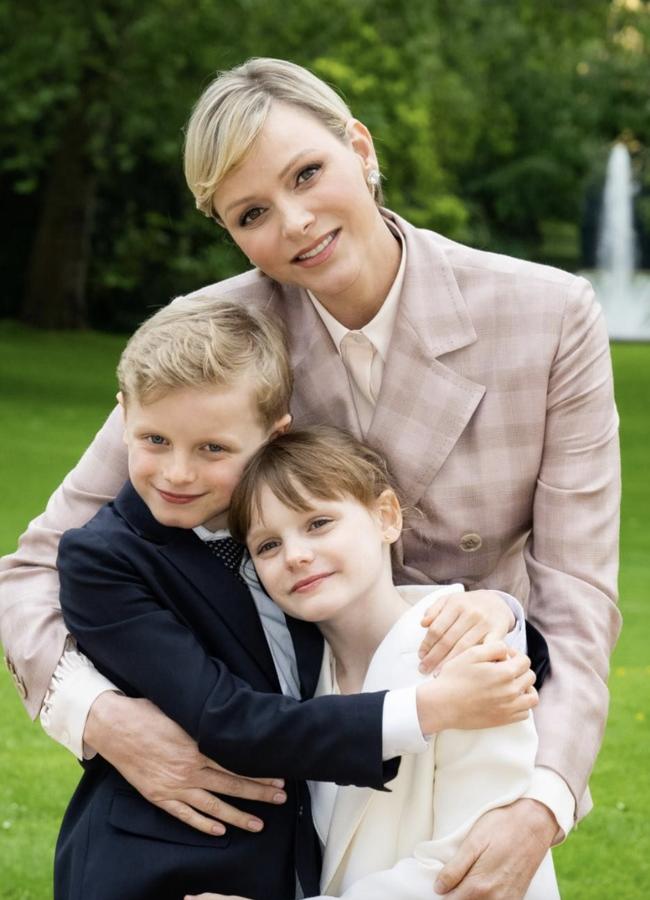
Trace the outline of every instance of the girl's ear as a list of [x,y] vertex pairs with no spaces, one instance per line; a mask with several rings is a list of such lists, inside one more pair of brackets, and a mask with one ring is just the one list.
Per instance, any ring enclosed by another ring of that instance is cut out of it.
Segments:
[[400,537],[402,529],[402,511],[397,497],[394,491],[386,488],[376,500],[376,510],[379,517],[383,540],[387,543],[391,544],[396,542]]
[[280,435],[285,433],[290,429],[293,418],[291,414],[287,413],[275,422],[269,435],[268,440],[272,440]]

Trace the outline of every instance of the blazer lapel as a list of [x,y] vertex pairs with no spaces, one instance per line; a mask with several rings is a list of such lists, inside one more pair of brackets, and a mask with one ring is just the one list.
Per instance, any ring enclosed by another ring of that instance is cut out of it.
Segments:
[[444,251],[443,238],[439,244],[430,232],[420,232],[390,213],[403,235],[408,256],[400,305],[386,363],[376,410],[367,438],[370,444],[385,456],[393,473],[399,473],[398,486],[402,502],[415,505],[447,458],[475,411],[486,388],[462,376],[439,359],[477,340],[466,303],[460,292],[451,266]]
[[208,607],[219,617],[264,676],[270,687],[280,690],[277,675],[258,613],[249,589],[212,555],[193,531],[163,526],[156,519],[128,481],[114,502],[116,509],[132,528],[156,546],[158,550],[204,598]]
[[329,333],[305,291],[296,287],[285,287],[281,289],[278,285],[268,307],[285,321],[289,339],[294,376],[294,386],[291,407],[295,422],[299,426],[328,423],[335,424],[361,439],[361,433],[346,369]]
[[208,550],[200,539],[191,531],[176,529],[177,533],[170,542],[160,547],[160,553],[170,561],[204,597],[209,606],[221,619],[238,642],[275,690],[280,690],[277,674],[256,606],[248,588],[215,557]]
[[317,685],[323,657],[324,640],[318,628],[314,624],[296,619],[287,615],[286,620],[292,639],[296,656],[302,699],[309,699],[313,697]]

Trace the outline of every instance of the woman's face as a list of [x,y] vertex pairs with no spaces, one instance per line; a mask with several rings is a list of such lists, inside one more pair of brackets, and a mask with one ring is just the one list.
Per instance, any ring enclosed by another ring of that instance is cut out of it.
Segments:
[[309,288],[323,303],[340,301],[360,290],[371,275],[376,280],[383,266],[390,277],[395,260],[386,260],[386,240],[395,244],[382,219],[367,184],[367,175],[377,164],[370,135],[361,123],[351,119],[348,142],[341,141],[315,117],[298,107],[275,102],[259,136],[245,160],[222,181],[214,197],[214,206],[230,234],[252,263],[278,282]]

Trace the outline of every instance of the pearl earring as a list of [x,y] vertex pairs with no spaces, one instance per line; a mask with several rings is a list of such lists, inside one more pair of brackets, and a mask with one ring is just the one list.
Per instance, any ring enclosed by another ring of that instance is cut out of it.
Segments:
[[374,168],[370,170],[367,176],[367,182],[374,192],[378,186],[380,182],[380,172]]

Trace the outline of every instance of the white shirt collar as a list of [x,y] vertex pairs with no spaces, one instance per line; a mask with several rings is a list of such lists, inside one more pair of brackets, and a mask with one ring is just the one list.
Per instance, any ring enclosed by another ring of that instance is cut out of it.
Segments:
[[[389,228],[401,245],[401,258],[398,272],[386,298],[373,319],[364,326],[360,330],[371,342],[383,361],[386,361],[395,321],[397,314],[404,278],[406,259],[406,246],[402,235],[395,228]],[[339,353],[341,352],[341,342],[350,331],[330,314],[310,290],[306,292],[328,331]]]

